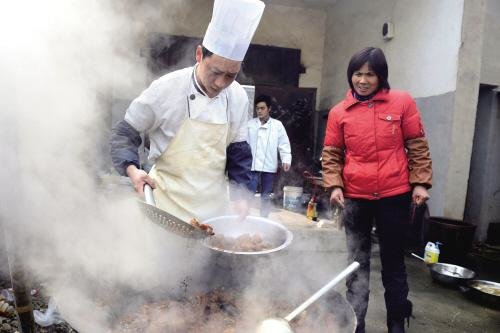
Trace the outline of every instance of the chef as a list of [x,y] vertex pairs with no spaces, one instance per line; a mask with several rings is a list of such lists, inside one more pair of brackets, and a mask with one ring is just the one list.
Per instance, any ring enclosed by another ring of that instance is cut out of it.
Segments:
[[[186,68],[166,74],[155,81],[133,101],[127,110],[124,119],[113,128],[110,142],[113,164],[120,174],[128,176],[137,192],[142,193],[145,184],[152,185],[156,206],[186,221],[196,217],[201,220],[226,213],[229,201],[225,173],[236,189],[232,188],[231,194],[236,200],[236,209],[239,214],[247,215],[248,205],[241,190],[249,185],[252,156],[247,140],[246,124],[248,120],[249,101],[246,92],[235,79],[241,68],[241,64],[263,13],[264,3],[258,0],[215,0],[212,17],[201,45],[197,46],[195,53],[196,63],[193,67]],[[141,141],[140,133],[148,133],[150,140],[149,161],[154,164],[149,173],[140,169],[138,151]]]

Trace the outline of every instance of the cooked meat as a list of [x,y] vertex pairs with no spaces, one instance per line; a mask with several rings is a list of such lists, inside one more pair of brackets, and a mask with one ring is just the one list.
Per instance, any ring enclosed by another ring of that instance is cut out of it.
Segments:
[[220,235],[215,235],[210,238],[208,242],[210,246],[218,249],[239,252],[254,252],[266,250],[271,249],[272,245],[268,242],[264,241],[262,235],[258,233],[254,234],[250,234],[246,233],[241,235],[236,238],[228,236]]
[[200,222],[195,218],[192,218],[189,223],[196,228],[197,228],[205,233],[210,236],[214,234],[212,226],[208,225],[209,224],[204,224]]
[[[243,295],[222,289],[218,289],[205,294],[201,294],[187,298],[182,301],[167,300],[144,304],[137,310],[119,319],[116,326],[110,333],[161,333],[165,332],[184,333],[216,333],[254,332],[257,322],[267,317],[276,317],[290,310],[290,303],[283,301],[257,299],[259,298],[244,299]],[[295,333],[332,333],[346,331],[341,329],[340,325],[345,324],[339,321],[332,310],[334,303],[327,307],[319,307],[316,303],[296,318],[291,324]],[[257,311],[248,308],[249,305],[258,306]],[[245,311],[255,313],[251,316],[246,315]],[[237,311],[226,311],[230,307]]]

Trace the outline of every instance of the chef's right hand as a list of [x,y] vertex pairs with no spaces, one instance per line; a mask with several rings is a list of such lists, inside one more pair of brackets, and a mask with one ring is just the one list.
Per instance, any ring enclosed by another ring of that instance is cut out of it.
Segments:
[[139,169],[134,165],[129,165],[126,169],[126,173],[130,179],[134,187],[135,191],[139,193],[140,194],[144,194],[144,186],[145,184],[149,184],[152,188],[156,188],[155,182],[154,181],[144,170],[140,169]]
[[344,199],[343,192],[341,187],[335,187],[332,191],[330,198],[330,202],[343,208],[344,208]]

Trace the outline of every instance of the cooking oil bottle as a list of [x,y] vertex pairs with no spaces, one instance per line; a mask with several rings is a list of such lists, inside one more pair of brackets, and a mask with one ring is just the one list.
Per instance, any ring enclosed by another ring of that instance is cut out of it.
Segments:
[[429,241],[426,245],[425,249],[424,260],[427,264],[433,264],[438,262],[439,258],[440,251],[439,246],[442,243],[438,242],[434,243]]
[[313,195],[310,200],[308,204],[306,214],[307,218],[313,220],[313,221],[317,221],[317,204],[315,201],[315,195]]

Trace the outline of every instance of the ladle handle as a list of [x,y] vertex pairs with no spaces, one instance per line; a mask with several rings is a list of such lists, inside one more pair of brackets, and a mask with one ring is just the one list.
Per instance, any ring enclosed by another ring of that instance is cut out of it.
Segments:
[[411,253],[411,255],[425,262],[425,259],[424,258],[419,256],[414,253]]
[[289,321],[293,320],[297,315],[303,311],[322,296],[338,283],[353,272],[359,268],[360,264],[355,261],[334,278],[327,284],[319,290],[313,295],[293,311],[283,319]]
[[144,187],[144,194],[146,203],[151,205],[156,206],[155,201],[153,194],[153,190],[149,184],[145,184]]

